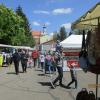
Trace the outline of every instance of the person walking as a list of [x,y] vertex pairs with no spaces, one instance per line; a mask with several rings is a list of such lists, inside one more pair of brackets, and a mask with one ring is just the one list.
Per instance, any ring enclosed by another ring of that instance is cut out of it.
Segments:
[[44,68],[45,58],[44,54],[41,52],[40,55],[40,60],[41,66],[42,72]]
[[57,40],[55,47],[56,48],[56,52],[61,52],[62,50],[62,45],[60,44],[60,40]]
[[38,55],[38,51],[36,50],[35,49],[32,53],[33,63],[34,61],[34,67],[36,67]]
[[52,62],[52,58],[50,52],[51,51],[47,52],[45,59],[45,74],[46,74],[48,70],[50,74],[51,72]]
[[[54,57],[55,61],[55,64],[58,71],[58,75],[56,79],[52,82],[53,84],[53,86],[55,86],[55,85],[59,80],[59,85],[62,86],[63,86],[62,82],[63,74],[63,60],[62,53],[56,52],[55,55],[55,59]],[[53,88],[54,88],[54,87],[50,87]]]
[[32,58],[33,57],[29,56],[28,61],[28,67],[31,68],[32,68]]
[[3,57],[1,53],[0,54],[0,67],[2,67],[3,61]]
[[23,73],[26,72],[27,66],[28,56],[26,52],[27,51],[22,50],[21,57],[21,61]]
[[19,66],[20,56],[17,49],[16,51],[15,49],[15,53],[13,55],[13,59],[15,70],[17,76],[19,73]]
[[72,68],[70,68],[71,80],[72,78],[71,82],[68,83],[67,88],[70,88],[68,89],[72,88],[69,86],[75,82],[75,88],[77,88],[77,76],[75,66],[77,65],[74,63],[69,66]]

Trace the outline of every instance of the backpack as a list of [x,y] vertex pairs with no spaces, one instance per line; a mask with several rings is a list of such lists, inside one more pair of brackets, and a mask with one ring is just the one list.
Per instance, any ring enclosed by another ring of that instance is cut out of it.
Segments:
[[88,92],[86,88],[81,88],[83,89],[79,92],[78,93],[76,97],[76,100],[88,100]]
[[94,95],[93,91],[89,91],[88,96],[88,100],[96,100],[95,97],[95,93]]
[[[90,56],[90,55],[87,48],[88,48],[89,43],[90,45],[90,40],[91,32],[88,32],[87,38],[85,38],[85,32],[83,29],[83,36],[82,43],[81,52],[79,54],[79,58],[80,68],[82,68],[85,72],[90,69],[89,68],[89,67],[96,64],[96,61],[94,57],[92,56]],[[87,42],[85,41],[88,40]]]
[[81,51],[79,55],[79,60],[80,68],[81,68],[85,71],[87,71],[88,67],[88,63],[87,52],[85,51]]

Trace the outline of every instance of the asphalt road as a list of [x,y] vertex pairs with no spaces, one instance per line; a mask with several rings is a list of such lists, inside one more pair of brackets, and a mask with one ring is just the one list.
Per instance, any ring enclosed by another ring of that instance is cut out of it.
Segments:
[[[91,86],[91,84],[95,84],[96,79],[96,75],[89,72],[87,73],[82,72],[84,71],[77,71],[78,84],[78,88],[76,89],[67,89],[63,87],[58,86],[54,89],[51,89],[50,86],[50,75],[44,75],[44,71],[43,73],[39,68],[29,68],[27,69],[27,73],[21,73],[22,69],[20,67],[20,71],[19,75],[16,75],[14,72],[14,68],[13,66],[11,67],[6,67],[0,68],[0,100],[75,100],[77,93],[83,88],[87,88],[88,91],[94,91],[95,94],[95,87],[93,86]],[[68,72],[64,72],[63,84],[66,86],[71,79],[70,77],[70,73]],[[98,93],[99,98],[100,96],[100,88],[99,86]],[[53,79],[54,78],[58,75],[56,74],[57,75],[53,75]],[[100,75],[99,77],[99,85],[100,83]]]

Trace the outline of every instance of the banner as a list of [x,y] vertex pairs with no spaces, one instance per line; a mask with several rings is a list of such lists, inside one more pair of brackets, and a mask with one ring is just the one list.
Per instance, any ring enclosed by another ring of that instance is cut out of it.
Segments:
[[75,68],[79,68],[80,67],[79,62],[78,60],[67,60],[67,65],[70,69],[71,67],[71,65],[77,67]]
[[69,52],[63,52],[64,54],[64,66],[63,70],[65,71],[69,71],[71,67],[71,65],[75,66],[76,68],[76,70],[80,70],[79,57],[79,52],[74,52],[76,51],[72,52],[73,51]]

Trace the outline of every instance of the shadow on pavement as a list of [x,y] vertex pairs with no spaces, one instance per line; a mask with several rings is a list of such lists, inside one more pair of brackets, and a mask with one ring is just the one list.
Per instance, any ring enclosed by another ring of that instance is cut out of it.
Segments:
[[71,90],[72,89],[76,89],[73,87],[68,87],[65,85],[63,83],[60,87]]
[[[8,72],[5,74],[17,74],[14,72]],[[19,73],[23,73],[23,71],[19,71]]]
[[61,87],[67,89],[68,89],[66,85],[62,84]]
[[51,83],[49,82],[37,82],[43,86],[51,86]]
[[40,69],[35,69],[35,71],[43,71]]
[[5,74],[17,74],[14,72],[8,72]]
[[45,74],[38,74],[38,76],[45,76]]
[[[51,83],[49,82],[37,82],[43,86],[51,86]],[[59,86],[66,89],[71,89],[67,87],[67,86],[63,84],[61,85],[56,85],[54,86]]]

